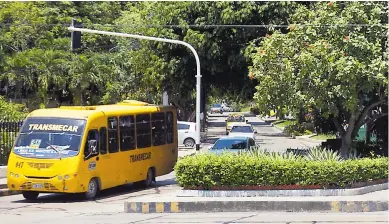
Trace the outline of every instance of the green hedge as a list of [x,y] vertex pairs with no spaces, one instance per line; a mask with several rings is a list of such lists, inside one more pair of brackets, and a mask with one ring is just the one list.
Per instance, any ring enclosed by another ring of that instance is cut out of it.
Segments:
[[324,187],[333,186],[338,186],[343,187],[355,183],[383,179],[388,177],[388,158],[367,158],[355,160],[335,161],[311,161],[302,158],[290,159],[263,157],[258,157],[246,154],[237,156],[232,154],[212,155],[214,154],[202,154],[198,155],[186,157],[178,161],[175,167],[176,179],[179,185],[183,187],[202,187],[205,189],[215,186],[259,186],[294,185],[320,185]]

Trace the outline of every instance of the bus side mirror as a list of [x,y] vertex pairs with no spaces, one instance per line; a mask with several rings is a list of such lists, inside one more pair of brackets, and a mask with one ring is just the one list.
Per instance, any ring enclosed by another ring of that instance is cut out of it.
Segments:
[[246,120],[246,124],[248,121],[249,120]]

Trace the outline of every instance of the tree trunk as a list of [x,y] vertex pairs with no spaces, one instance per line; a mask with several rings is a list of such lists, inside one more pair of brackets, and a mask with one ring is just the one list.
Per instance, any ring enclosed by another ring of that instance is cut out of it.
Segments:
[[[365,128],[366,132],[365,135],[365,142],[366,144],[370,144],[371,140],[371,132],[372,122],[367,122],[365,126],[366,130]],[[370,110],[368,114],[369,117],[372,117],[372,110]]]
[[351,132],[352,131],[348,131],[344,133],[345,134],[341,136],[342,142],[342,144],[340,150],[340,154],[343,158],[347,158],[348,157],[350,148],[352,143]]
[[344,158],[348,158],[349,152],[352,145],[353,136],[352,134],[354,130],[355,126],[355,115],[353,114],[349,117],[348,126],[345,130],[341,123],[340,124],[338,119],[334,118],[334,122],[340,134],[342,143],[340,150],[340,155]]

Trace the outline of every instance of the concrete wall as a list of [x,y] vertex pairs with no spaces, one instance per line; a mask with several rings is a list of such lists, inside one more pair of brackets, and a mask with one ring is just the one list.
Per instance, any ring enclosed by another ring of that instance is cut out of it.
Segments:
[[7,166],[0,166],[0,178],[6,178],[7,176]]

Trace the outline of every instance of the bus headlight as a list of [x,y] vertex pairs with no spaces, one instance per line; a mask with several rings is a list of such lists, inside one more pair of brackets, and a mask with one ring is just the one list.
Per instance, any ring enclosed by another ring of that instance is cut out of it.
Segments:
[[58,177],[58,180],[62,180],[62,176],[60,174]]
[[65,175],[64,178],[66,180],[70,179],[69,178],[69,175]]
[[18,178],[20,176],[17,174],[15,174],[15,177]]
[[14,173],[12,172],[10,172],[10,176],[13,177],[14,175]]

